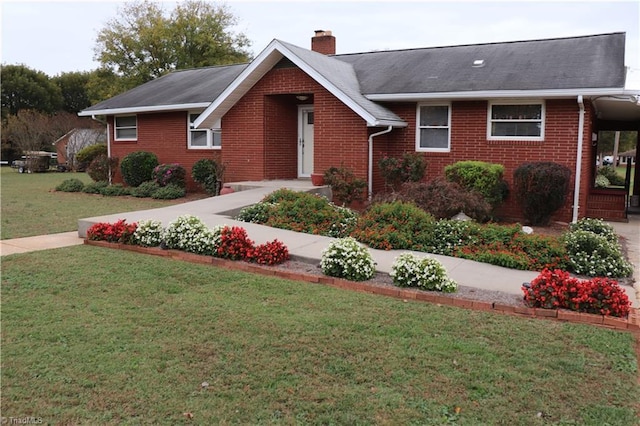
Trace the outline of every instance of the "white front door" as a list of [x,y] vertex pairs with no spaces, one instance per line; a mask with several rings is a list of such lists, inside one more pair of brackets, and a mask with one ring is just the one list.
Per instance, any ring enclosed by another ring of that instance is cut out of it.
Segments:
[[312,106],[301,106],[299,109],[298,120],[299,124],[298,145],[298,177],[309,177],[313,173],[314,157],[314,112]]

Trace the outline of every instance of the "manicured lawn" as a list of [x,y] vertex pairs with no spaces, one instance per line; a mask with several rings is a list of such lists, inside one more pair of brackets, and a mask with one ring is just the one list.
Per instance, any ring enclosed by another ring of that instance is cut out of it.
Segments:
[[[397,300],[304,283],[292,282],[98,247],[80,246],[69,248],[2,257],[2,412],[4,417],[34,416],[55,424],[260,424],[264,423],[361,424],[534,424],[637,425],[636,408],[640,397],[632,335],[589,326],[519,318]],[[191,421],[183,413],[193,413]]]
[[92,182],[86,173],[46,173],[20,174],[8,167],[4,167],[0,170],[1,184],[1,232],[0,239],[6,239],[62,232],[76,230],[78,219],[102,215],[146,209],[156,208],[183,202],[184,199],[167,201],[129,197],[106,197],[81,193],[54,192],[54,188],[65,179],[77,178],[86,183]]

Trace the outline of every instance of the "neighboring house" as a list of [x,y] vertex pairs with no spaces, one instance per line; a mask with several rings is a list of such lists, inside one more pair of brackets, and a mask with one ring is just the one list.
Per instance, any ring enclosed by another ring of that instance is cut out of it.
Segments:
[[53,144],[56,148],[58,164],[74,168],[76,167],[75,160],[75,155],[85,147],[101,143],[106,143],[107,139],[106,129],[80,128],[74,128],[58,139]]
[[[226,164],[225,181],[297,179],[343,164],[368,181],[372,193],[384,187],[376,163],[384,154],[398,156],[406,152],[422,152],[427,162],[427,181],[442,174],[445,166],[461,160],[481,160],[505,165],[505,178],[511,184],[514,170],[525,161],[553,161],[569,167],[573,173],[570,199],[555,219],[569,221],[585,216],[625,220],[626,195],[594,189],[597,131],[602,130],[637,130],[640,126],[639,90],[628,90],[624,63],[625,33],[618,33],[566,38],[335,55],[335,37],[329,32],[317,31],[309,50],[275,39],[249,64],[176,71],[82,111],[81,116],[107,116],[110,153],[120,158],[134,151],[153,151],[162,163],[179,162],[189,169],[200,158],[214,158]],[[521,218],[518,207],[510,195],[501,212],[506,217]]]

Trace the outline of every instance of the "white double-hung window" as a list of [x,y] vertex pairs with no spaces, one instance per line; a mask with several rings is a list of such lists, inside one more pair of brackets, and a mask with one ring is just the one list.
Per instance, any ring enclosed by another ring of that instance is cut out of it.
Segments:
[[530,102],[510,102],[494,101],[489,104],[488,113],[487,139],[492,140],[525,140],[542,141],[544,138],[544,124],[545,112],[544,103],[540,101]]
[[132,141],[137,140],[137,118],[134,114],[130,116],[114,116],[114,125],[115,141]]
[[201,113],[188,113],[188,123],[189,127],[188,132],[188,147],[191,149],[221,149],[221,135],[220,122],[216,123],[215,129],[195,129],[192,125]]
[[416,151],[433,152],[450,152],[451,109],[449,104],[418,104],[417,109],[417,118]]

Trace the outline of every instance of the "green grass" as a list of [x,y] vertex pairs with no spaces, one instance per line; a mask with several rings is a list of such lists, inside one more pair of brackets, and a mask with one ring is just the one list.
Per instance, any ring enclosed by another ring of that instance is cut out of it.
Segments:
[[106,197],[91,194],[55,192],[54,188],[65,179],[77,178],[86,183],[92,182],[86,173],[46,173],[20,174],[10,168],[4,167],[0,169],[1,185],[1,226],[0,239],[6,239],[56,233],[77,230],[77,219],[109,214],[161,207],[184,202],[184,198],[170,201],[128,197]]
[[[91,246],[75,247],[2,257],[2,416],[11,417],[33,416],[55,424],[266,424],[458,424],[462,425],[527,424],[637,425],[636,408],[640,398],[632,334],[588,326],[519,318],[392,299],[322,286],[283,280]],[[193,413],[190,423],[182,413]]]

